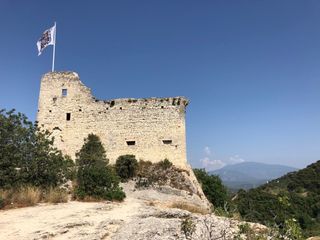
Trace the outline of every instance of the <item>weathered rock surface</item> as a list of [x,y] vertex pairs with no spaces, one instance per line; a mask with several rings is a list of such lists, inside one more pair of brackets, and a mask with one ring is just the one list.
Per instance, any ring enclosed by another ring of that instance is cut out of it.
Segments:
[[[182,240],[193,239],[197,240],[214,239],[233,239],[233,237],[238,231],[238,222],[227,218],[218,217],[211,214],[206,214],[192,213],[186,210],[172,207],[177,206],[186,207],[196,206],[190,210],[195,211],[205,212],[207,207],[205,202],[197,195],[190,195],[183,191],[178,191],[169,187],[144,189],[145,190],[136,190],[134,186],[134,182],[130,182],[123,185],[127,197],[123,203],[105,202],[94,203],[92,202],[79,202],[73,201],[56,205],[44,204],[32,207],[2,211],[0,211],[0,239],[77,239],[81,240],[100,239],[126,240],[131,239],[144,240],[177,239]],[[186,228],[181,228],[184,223]]]

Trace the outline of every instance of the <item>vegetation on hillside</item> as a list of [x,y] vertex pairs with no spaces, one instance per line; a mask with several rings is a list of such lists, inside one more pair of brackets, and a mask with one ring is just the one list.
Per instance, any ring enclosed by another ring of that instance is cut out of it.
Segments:
[[288,174],[282,177],[260,187],[248,191],[240,190],[237,194],[234,202],[237,206],[239,212],[243,219],[250,221],[264,223],[262,224],[272,225],[276,224],[281,229],[285,229],[288,224],[295,224],[302,229],[305,236],[309,236],[320,235],[320,161],[319,161],[299,171]]
[[202,189],[208,200],[212,203],[215,208],[225,208],[226,204],[229,200],[228,196],[227,189],[222,183],[221,179],[217,176],[213,175],[209,175],[204,169],[193,169],[198,181],[199,181],[202,187]]
[[[53,146],[54,140],[48,131],[41,131],[36,125],[29,121],[25,115],[21,113],[16,113],[15,110],[7,111],[0,109],[0,208],[7,207],[20,207],[33,205],[40,201],[53,202],[66,202],[68,198],[68,191],[74,191],[74,195],[79,199],[96,199],[121,200],[126,196],[119,186],[120,179],[117,175],[113,167],[109,166],[104,149],[98,137],[92,134],[85,139],[85,143],[77,155],[77,166],[75,167],[74,163],[70,157],[64,155]],[[76,176],[76,185],[74,189],[70,188],[70,183]]]
[[136,188],[146,188],[151,186],[156,187],[160,187],[166,185],[176,189],[183,190],[188,192],[192,195],[193,194],[198,194],[194,188],[192,183],[188,177],[190,173],[186,170],[177,167],[172,164],[167,158],[159,162],[155,163],[148,161],[139,160],[138,167],[136,177]]

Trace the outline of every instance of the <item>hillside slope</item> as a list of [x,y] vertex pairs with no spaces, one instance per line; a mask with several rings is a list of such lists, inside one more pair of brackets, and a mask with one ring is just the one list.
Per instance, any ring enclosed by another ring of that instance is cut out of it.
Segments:
[[235,199],[235,202],[242,217],[247,220],[253,221],[257,221],[261,223],[268,224],[275,221],[280,226],[284,225],[286,219],[295,219],[302,229],[305,236],[320,235],[320,160],[296,172],[289,173],[284,176],[274,180],[255,189],[252,189],[246,192],[244,191],[239,191]]

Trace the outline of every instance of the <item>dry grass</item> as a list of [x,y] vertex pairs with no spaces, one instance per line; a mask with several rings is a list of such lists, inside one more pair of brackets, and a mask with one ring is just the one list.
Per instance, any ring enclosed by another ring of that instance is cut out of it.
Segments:
[[44,198],[44,199],[46,202],[53,203],[63,203],[68,202],[68,194],[65,190],[58,188],[51,188],[45,193]]
[[202,214],[204,215],[209,213],[209,211],[201,207],[191,204],[184,202],[175,202],[169,205],[170,208],[176,208],[188,211],[192,213],[197,213]]
[[0,198],[2,199],[2,203],[0,207],[6,209],[33,206],[41,201],[52,203],[59,203],[68,201],[68,195],[66,191],[58,188],[52,188],[45,192],[40,189],[36,187],[26,186],[28,187],[23,187],[16,189],[4,190],[0,190]]
[[12,198],[12,202],[20,206],[32,206],[39,202],[41,198],[41,192],[38,188],[34,187],[26,187],[21,189],[17,191],[19,192],[14,193]]
[[3,190],[0,192],[1,198],[2,196],[4,208],[23,207],[32,206],[41,201],[41,192],[38,188],[34,187],[23,187],[23,188],[7,190]]

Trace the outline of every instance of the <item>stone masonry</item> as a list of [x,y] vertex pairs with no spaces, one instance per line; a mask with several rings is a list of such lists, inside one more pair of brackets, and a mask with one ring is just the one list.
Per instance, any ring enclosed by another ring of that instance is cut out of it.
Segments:
[[105,148],[108,160],[112,163],[121,155],[130,154],[134,154],[138,160],[141,159],[146,161],[157,162],[166,158],[178,166],[183,167],[187,165],[186,154],[185,117],[185,109],[188,104],[188,100],[183,97],[157,98],[136,99],[128,98],[108,100],[99,100],[93,97],[90,89],[81,82],[77,73],[73,72],[51,72],[46,74],[42,77],[40,91],[37,120],[40,127],[49,130],[55,138],[55,146],[65,154],[75,158],[75,153],[80,150],[88,134],[93,133],[99,136]]

